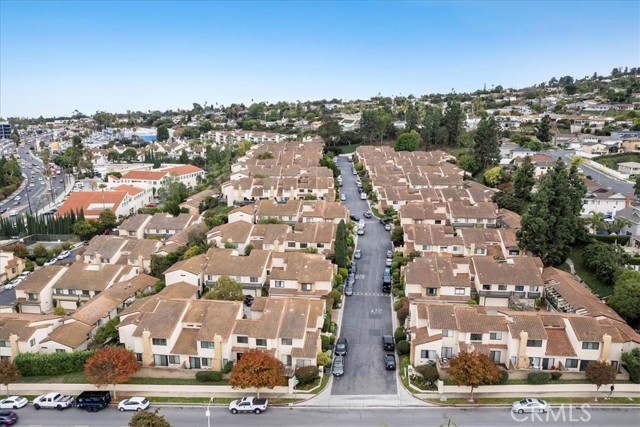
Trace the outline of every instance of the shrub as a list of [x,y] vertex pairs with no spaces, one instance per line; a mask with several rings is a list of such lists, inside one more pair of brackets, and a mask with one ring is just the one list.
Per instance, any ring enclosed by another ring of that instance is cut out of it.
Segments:
[[231,372],[233,368],[234,364],[233,361],[228,361],[223,367],[222,373],[227,374]]
[[401,308],[403,304],[403,300],[402,299],[398,299],[394,301],[394,310],[397,311]]
[[398,321],[400,325],[404,325],[405,321],[409,314],[409,306],[408,301],[404,300],[403,299],[403,304],[401,308],[397,311],[397,315]]
[[560,372],[554,371],[556,372],[551,372],[551,380],[557,381],[558,380],[562,377],[562,372]]
[[322,352],[317,355],[317,361],[318,365],[328,367],[331,363],[331,359],[326,353]]
[[425,364],[423,365],[418,365],[415,369],[426,381],[432,384],[439,379],[439,374],[437,368],[434,366]]
[[404,328],[400,327],[395,330],[394,335],[395,341],[398,342],[404,340],[406,340],[407,334]]
[[222,372],[214,371],[201,371],[196,373],[195,377],[197,381],[202,382],[213,382],[220,381],[222,378]]
[[622,355],[622,359],[626,368],[630,375],[630,380],[635,383],[640,383],[640,348],[635,348],[628,352],[624,352]]
[[330,337],[329,335],[329,342],[330,348],[333,348],[334,344],[335,346],[335,342],[336,338],[335,335],[331,335]]
[[317,366],[306,366],[296,369],[295,374],[296,378],[299,380],[300,384],[307,384],[312,382],[319,377],[319,370]]
[[80,351],[71,353],[63,352],[59,352],[47,354],[35,353],[20,353],[16,358],[14,362],[18,367],[22,376],[47,376],[58,375],[82,371],[87,359],[93,355],[93,351]]
[[398,354],[401,355],[408,354],[410,351],[410,346],[409,342],[405,340],[401,340],[396,343],[396,349]]
[[325,351],[331,348],[329,341],[329,336],[323,335],[321,335],[321,345],[322,351]]
[[39,258],[38,257],[35,261],[38,266],[43,266],[47,259],[43,257]]
[[332,299],[333,301],[333,305],[332,303],[333,308],[338,308],[336,307],[340,304],[342,295],[338,290],[334,289],[328,293],[328,299]]
[[491,384],[502,385],[507,384],[509,377],[508,372],[505,370],[501,370],[500,377],[498,380]]
[[331,316],[327,314],[325,317],[323,325],[322,332],[329,332],[331,321]]
[[527,379],[527,383],[536,385],[547,384],[551,377],[551,375],[547,372],[532,372],[528,374]]

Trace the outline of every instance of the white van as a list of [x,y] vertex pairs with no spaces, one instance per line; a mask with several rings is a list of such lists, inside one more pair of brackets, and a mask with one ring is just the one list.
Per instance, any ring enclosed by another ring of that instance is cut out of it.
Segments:
[[361,200],[366,200],[367,198],[367,197],[366,193],[362,192],[361,194],[360,192],[360,196]]

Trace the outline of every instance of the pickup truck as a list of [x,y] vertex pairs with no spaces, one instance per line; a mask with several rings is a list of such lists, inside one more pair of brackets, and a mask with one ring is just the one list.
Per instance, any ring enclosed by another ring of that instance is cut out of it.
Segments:
[[75,401],[75,406],[80,409],[85,409],[89,412],[96,412],[107,407],[111,400],[110,392],[106,391],[84,391],[79,395],[78,395]]
[[72,406],[74,400],[72,396],[65,396],[58,393],[53,392],[48,394],[37,396],[33,401],[34,407],[37,411],[42,408],[62,410]]
[[243,397],[242,399],[234,400],[229,405],[229,409],[232,414],[236,414],[240,412],[252,412],[256,414],[259,414],[267,409],[268,403],[268,399],[260,399],[253,397]]

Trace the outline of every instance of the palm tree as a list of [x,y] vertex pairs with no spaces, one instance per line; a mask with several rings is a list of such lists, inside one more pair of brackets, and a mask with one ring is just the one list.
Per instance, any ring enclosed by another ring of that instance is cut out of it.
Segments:
[[630,224],[629,220],[625,218],[615,218],[615,219],[611,225],[611,230],[619,233],[626,227]]
[[603,229],[604,219],[604,214],[599,212],[591,211],[590,212],[590,216],[587,220],[588,224],[589,223],[594,234],[599,230]]

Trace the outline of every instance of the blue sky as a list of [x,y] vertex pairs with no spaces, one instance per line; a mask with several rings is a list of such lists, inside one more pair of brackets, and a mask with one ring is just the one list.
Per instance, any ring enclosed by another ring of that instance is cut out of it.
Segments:
[[401,95],[476,90],[485,84],[519,87],[566,75],[579,76],[607,73],[615,66],[640,66],[640,3],[636,1],[558,2],[554,1],[438,2],[334,2],[248,2],[174,2],[22,1],[0,0],[0,117],[69,115],[76,109],[89,115],[98,110],[113,111],[189,108],[193,102],[228,105],[233,102],[287,101],[340,98],[344,99],[367,98],[377,95]]

